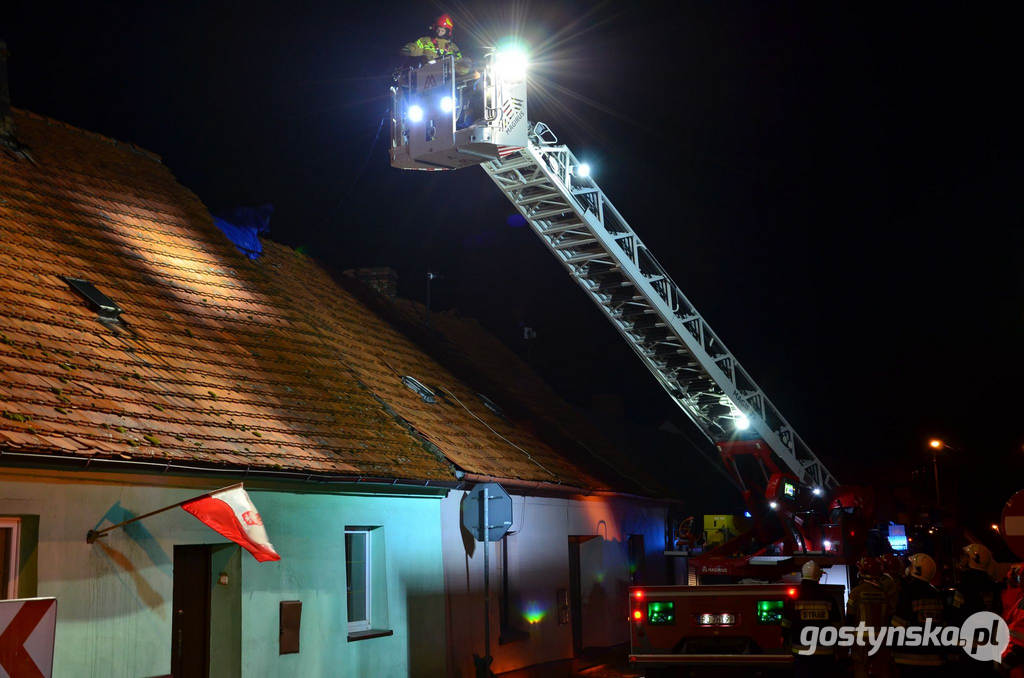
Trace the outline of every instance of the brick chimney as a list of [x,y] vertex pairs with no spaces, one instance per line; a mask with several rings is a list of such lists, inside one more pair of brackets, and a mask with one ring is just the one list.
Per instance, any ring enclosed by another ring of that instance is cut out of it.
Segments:
[[394,269],[387,267],[371,267],[345,270],[342,274],[356,279],[366,286],[386,297],[393,298],[397,295],[397,273]]
[[7,70],[7,46],[5,41],[0,40],[0,138],[13,138],[14,134],[13,119],[11,113],[10,95],[9,94]]

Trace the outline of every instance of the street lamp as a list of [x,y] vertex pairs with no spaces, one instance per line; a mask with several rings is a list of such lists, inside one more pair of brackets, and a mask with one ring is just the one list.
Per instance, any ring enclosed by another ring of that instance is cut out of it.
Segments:
[[941,439],[933,438],[928,441],[929,448],[931,448],[933,456],[933,470],[935,487],[936,501],[937,507],[941,506],[940,487],[937,461],[939,452],[944,449],[954,449]]

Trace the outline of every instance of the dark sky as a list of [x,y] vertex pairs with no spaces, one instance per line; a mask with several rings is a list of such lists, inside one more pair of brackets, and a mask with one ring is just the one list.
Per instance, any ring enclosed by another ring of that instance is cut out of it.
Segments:
[[[579,96],[558,94],[558,106],[531,99],[531,119],[545,120],[578,155],[591,161],[599,184],[750,372],[831,469],[846,481],[898,480],[926,460],[923,438],[940,434],[958,448],[943,462],[965,498],[995,512],[1024,477],[1021,347],[1022,311],[1020,182],[1020,60],[1013,20],[997,4],[945,6],[941,3],[551,2],[465,2],[450,6],[464,52],[481,48],[465,26],[481,26],[497,37],[519,24],[534,44],[563,29],[559,47],[542,55],[542,76]],[[211,208],[274,202],[273,239],[300,246],[332,266],[390,265],[399,270],[403,295],[423,299],[427,269],[444,276],[433,285],[434,306],[476,317],[522,352],[517,327],[524,322],[538,331],[530,360],[566,398],[588,407],[594,394],[618,393],[636,436],[680,415],[530,231],[505,224],[512,210],[481,170],[406,174],[388,167],[385,128],[371,149],[386,103],[383,93],[399,45],[420,35],[441,6],[419,2],[254,2],[82,3],[15,2],[0,24],[11,50],[11,91],[15,105],[151,149]],[[650,453],[694,456],[684,443]]]

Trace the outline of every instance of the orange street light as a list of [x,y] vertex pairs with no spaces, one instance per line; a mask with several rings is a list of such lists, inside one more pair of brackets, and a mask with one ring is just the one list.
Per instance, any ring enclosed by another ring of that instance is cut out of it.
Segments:
[[936,450],[941,449],[945,446],[942,440],[938,439],[931,439],[928,444],[931,448]]

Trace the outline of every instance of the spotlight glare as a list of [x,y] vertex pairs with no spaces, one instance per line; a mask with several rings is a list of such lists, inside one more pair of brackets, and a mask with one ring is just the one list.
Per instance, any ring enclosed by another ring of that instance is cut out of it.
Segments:
[[591,172],[591,166],[587,163],[582,163],[577,166],[575,174],[581,178],[586,178],[590,176]]
[[440,107],[443,112],[448,113],[452,112],[454,105],[453,99],[449,96],[444,96],[440,101]]
[[502,78],[509,81],[519,81],[525,78],[528,67],[528,58],[525,52],[521,49],[517,47],[511,47],[497,51],[494,62],[496,73]]
[[421,106],[414,104],[408,108],[407,114],[408,118],[411,122],[420,122],[423,118],[424,111]]
[[769,507],[774,510],[775,508],[776,510],[778,506],[777,502],[773,501],[772,500],[769,504]]
[[814,487],[812,491],[815,497],[816,496],[822,496],[823,492],[823,490],[819,487]]
[[750,425],[750,421],[748,417],[742,413],[738,413],[734,420],[734,425],[736,429],[740,431],[747,430]]

